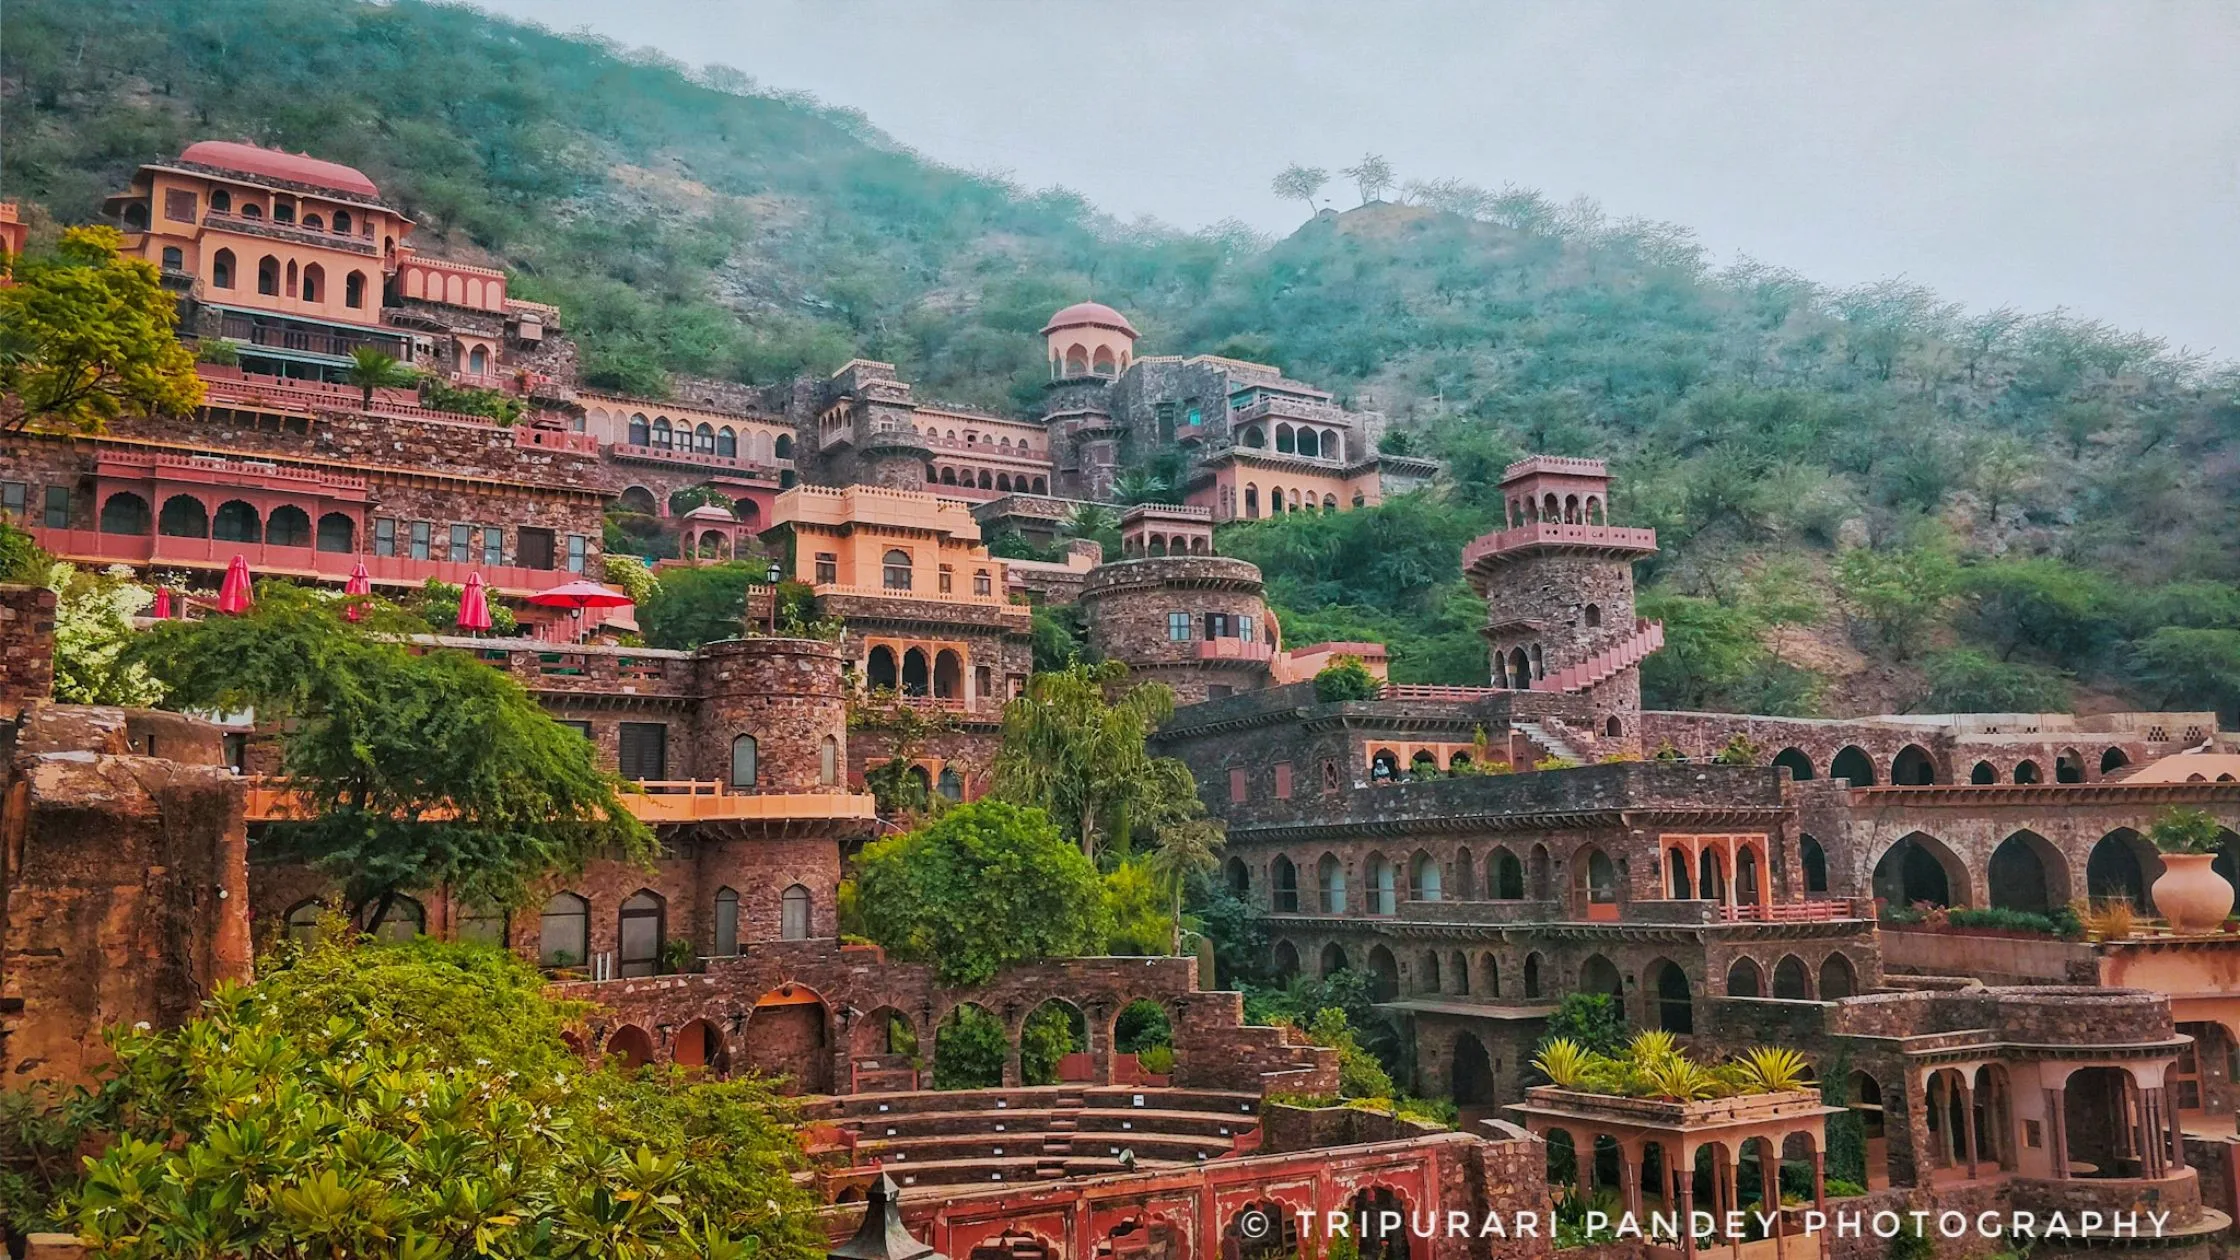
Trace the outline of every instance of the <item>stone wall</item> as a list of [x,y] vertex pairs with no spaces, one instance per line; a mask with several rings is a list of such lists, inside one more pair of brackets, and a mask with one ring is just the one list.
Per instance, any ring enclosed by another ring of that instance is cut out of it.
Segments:
[[[221,768],[133,754],[134,724],[125,710],[43,705],[29,709],[16,735],[0,824],[0,1075],[11,1081],[84,1082],[107,1056],[99,1030],[116,1024],[174,1025],[190,1017],[218,981],[248,979],[250,963],[246,845],[241,781]],[[198,725],[172,714],[138,731],[143,745],[151,731],[171,730],[174,749],[207,752],[216,741],[185,737],[179,729]]]
[[12,715],[27,702],[46,699],[52,692],[54,620],[57,598],[54,592],[43,587],[0,585],[0,719]]
[[[735,788],[790,792],[830,789],[839,782],[846,762],[846,715],[841,650],[837,644],[797,639],[740,639],[707,645],[698,656],[701,695],[696,714],[699,732],[695,777],[723,781]],[[755,737],[759,775],[753,784],[738,784],[733,773],[733,743],[743,734]]]
[[[1099,565],[1084,584],[1078,601],[1092,654],[1125,663],[1138,680],[1164,682],[1175,690],[1178,705],[1266,687],[1276,628],[1262,598],[1260,570],[1244,561],[1214,556],[1170,556],[1111,561]],[[1226,616],[1227,636],[1207,639],[1207,614]],[[1187,637],[1177,640],[1170,633],[1169,619],[1176,612],[1188,617]],[[1252,618],[1253,640],[1245,643],[1239,635],[1238,617]]]

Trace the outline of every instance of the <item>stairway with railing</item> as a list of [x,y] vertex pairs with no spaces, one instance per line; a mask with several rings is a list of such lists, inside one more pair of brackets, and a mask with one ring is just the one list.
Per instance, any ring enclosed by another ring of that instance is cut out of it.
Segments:
[[1575,692],[1586,690],[1637,664],[1664,645],[1664,629],[1661,623],[1637,619],[1634,632],[1624,640],[1575,664],[1532,682],[1531,689],[1536,691]]

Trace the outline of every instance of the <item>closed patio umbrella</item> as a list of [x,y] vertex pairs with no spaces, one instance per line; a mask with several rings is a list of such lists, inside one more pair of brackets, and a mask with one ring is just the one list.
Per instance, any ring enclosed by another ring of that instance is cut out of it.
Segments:
[[344,588],[347,604],[344,616],[353,623],[360,620],[363,614],[363,605],[357,597],[365,597],[371,595],[370,575],[362,561],[356,564]]
[[463,590],[456,623],[460,628],[479,633],[491,629],[493,622],[486,598],[483,580],[478,572],[470,574]]
[[218,611],[233,615],[243,614],[249,611],[253,603],[252,583],[245,557],[237,553],[231,560],[222,585],[217,605]]

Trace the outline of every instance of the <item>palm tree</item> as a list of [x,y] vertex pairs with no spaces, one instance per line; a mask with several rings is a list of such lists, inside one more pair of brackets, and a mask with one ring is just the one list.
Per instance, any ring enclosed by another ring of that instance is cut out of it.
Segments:
[[1042,808],[1061,826],[1072,830],[1084,853],[1094,857],[1101,828],[1108,823],[1122,832],[1134,819],[1153,829],[1175,817],[1166,801],[1178,794],[1169,759],[1152,759],[1144,748],[1147,735],[1173,713],[1173,691],[1159,683],[1140,684],[1113,698],[1128,673],[1123,665],[1110,661],[1099,665],[1076,664],[1067,670],[1033,675],[1023,696],[1005,707],[1000,751],[994,767],[996,796],[1012,803]]
[[1112,492],[1115,501],[1123,505],[1130,506],[1147,503],[1171,503],[1172,486],[1167,479],[1148,469],[1133,469],[1120,474],[1113,483]]
[[417,380],[418,374],[383,351],[370,347],[358,347],[351,352],[352,363],[346,374],[347,383],[361,387],[363,405],[370,409],[375,389],[407,386]]
[[1150,871],[1167,886],[1170,896],[1171,925],[1170,956],[1180,956],[1184,886],[1192,874],[1212,872],[1219,866],[1219,851],[1225,840],[1222,824],[1211,819],[1194,818],[1159,828],[1155,847],[1145,858]]

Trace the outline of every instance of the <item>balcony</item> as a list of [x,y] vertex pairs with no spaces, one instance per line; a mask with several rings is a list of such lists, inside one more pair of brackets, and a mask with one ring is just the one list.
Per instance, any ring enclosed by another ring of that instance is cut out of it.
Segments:
[[1529,547],[1552,547],[1648,554],[1657,550],[1655,529],[1540,521],[1483,535],[1464,547],[1462,562],[1466,571],[1484,559]]
[[279,315],[259,316],[228,310],[221,315],[220,335],[258,347],[348,359],[356,349],[370,348],[403,360],[409,359],[409,343],[401,334],[370,328],[362,332],[305,323]]
[[1272,645],[1263,641],[1249,642],[1234,638],[1217,638],[1196,642],[1195,655],[1199,661],[1228,661],[1265,663],[1271,660],[1273,653]]
[[623,443],[612,443],[607,448],[613,459],[731,471],[743,477],[766,480],[775,479],[781,469],[791,467],[793,461],[787,460],[764,464],[741,456],[727,456],[683,448]]
[[460,586],[471,573],[479,573],[495,594],[521,599],[576,576],[565,570],[476,564],[348,552],[331,552],[299,547],[162,535],[126,535],[84,530],[35,527],[30,531],[38,545],[59,558],[92,565],[123,564],[138,568],[181,568],[223,571],[238,554],[258,576],[282,576],[337,583],[346,582],[357,563],[365,564],[376,587],[418,587],[431,577]]
[[295,224],[280,223],[264,218],[252,218],[214,210],[205,211],[203,222],[205,228],[377,258],[380,250],[370,238],[307,229]]

